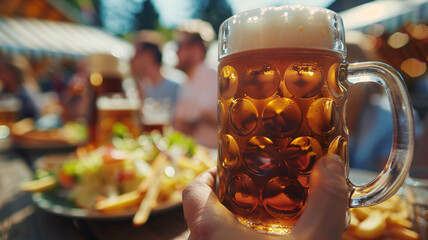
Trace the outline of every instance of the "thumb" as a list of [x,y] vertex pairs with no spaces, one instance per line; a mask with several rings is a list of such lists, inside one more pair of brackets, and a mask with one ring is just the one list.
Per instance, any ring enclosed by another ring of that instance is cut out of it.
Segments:
[[310,190],[307,201],[306,207],[293,231],[294,234],[299,235],[299,234],[317,236],[312,234],[318,233],[319,235],[328,234],[322,237],[322,239],[340,239],[340,235],[345,230],[346,224],[345,220],[348,207],[349,196],[349,192],[347,188],[345,176],[345,167],[343,162],[338,155],[329,154],[319,159],[315,165],[312,171],[310,179]]

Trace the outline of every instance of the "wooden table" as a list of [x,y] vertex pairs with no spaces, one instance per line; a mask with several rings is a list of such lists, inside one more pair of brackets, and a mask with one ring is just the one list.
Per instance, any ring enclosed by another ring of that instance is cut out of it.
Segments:
[[45,211],[37,207],[32,200],[31,194],[20,192],[18,188],[20,182],[27,179],[30,179],[32,174],[28,162],[16,154],[9,152],[0,154],[0,240],[56,240],[105,239],[124,239],[128,240],[137,239],[141,240],[148,239],[152,240],[169,239],[180,240],[187,239],[188,233],[181,205],[170,210],[150,216],[148,221],[143,227],[133,227],[131,219],[123,220],[97,220],[75,219],[56,215]]

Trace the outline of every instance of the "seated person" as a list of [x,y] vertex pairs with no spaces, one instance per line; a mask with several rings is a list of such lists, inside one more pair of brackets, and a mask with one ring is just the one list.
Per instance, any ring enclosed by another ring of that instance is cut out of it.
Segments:
[[23,85],[24,78],[23,73],[19,68],[12,64],[7,62],[2,62],[4,63],[0,63],[0,76],[1,90],[0,95],[5,97],[10,94],[18,99],[20,103],[20,111],[18,115],[18,120],[26,118],[39,118],[39,112],[35,104],[30,95]]
[[178,28],[177,38],[178,48],[177,53],[178,59],[177,68],[181,70],[187,75],[187,79],[182,85],[180,89],[176,110],[173,123],[175,128],[180,131],[193,137],[197,143],[213,148],[217,148],[217,76],[216,71],[208,67],[205,60],[208,44],[214,39],[214,32],[210,24],[199,20],[193,20],[184,24]]
[[[379,171],[383,169],[388,159],[392,144],[393,136],[393,120],[391,111],[388,100],[381,86],[373,83],[359,83],[349,87],[348,92],[347,121],[349,132],[349,162],[351,168],[363,169],[373,171]],[[361,62],[377,58],[375,56],[367,57],[367,55],[358,44],[353,44],[347,43],[348,55],[347,61],[352,62]],[[422,131],[422,126],[419,117],[415,111],[415,132],[416,136],[420,135]]]
[[131,71],[139,92],[140,98],[143,103],[145,99],[153,99],[150,101],[156,101],[170,106],[171,115],[176,103],[179,84],[162,76],[161,70],[162,62],[162,56],[161,47],[163,42],[161,36],[157,33],[152,31],[144,30],[139,33],[134,44],[135,46],[135,54],[131,60]]

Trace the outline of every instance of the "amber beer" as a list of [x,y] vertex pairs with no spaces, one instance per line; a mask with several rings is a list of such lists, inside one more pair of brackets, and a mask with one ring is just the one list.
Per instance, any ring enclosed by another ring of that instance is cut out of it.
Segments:
[[344,107],[347,98],[346,89],[341,86],[341,82],[346,78],[347,65],[344,59],[345,53],[343,35],[340,34],[340,22],[331,11],[320,8],[286,7],[252,10],[235,16],[227,20],[222,24],[219,35],[219,58],[220,62],[218,70],[219,138],[219,157],[216,190],[220,201],[244,224],[256,230],[283,234],[291,231],[305,207],[310,188],[309,180],[312,169],[317,160],[328,153],[337,153],[347,162],[347,152],[348,134],[344,117]]
[[361,186],[353,185],[348,178],[349,207],[361,207],[377,204],[387,199],[397,191],[405,179],[411,163],[414,141],[414,130],[412,109],[404,83],[397,71],[385,64],[375,62],[345,63],[346,53],[343,24],[339,15],[327,9],[301,6],[284,6],[251,10],[231,17],[221,24],[219,35],[218,102],[219,132],[219,155],[216,184],[216,192],[219,199],[246,226],[264,232],[284,234],[289,233],[304,210],[310,190],[309,181],[314,164],[327,153],[335,153],[342,157],[348,172],[348,130],[346,125],[345,112],[347,100],[347,87],[353,84],[370,81],[380,83],[388,94],[393,116],[394,134],[391,154],[385,167],[378,177],[369,184]]
[[113,129],[116,124],[122,124],[127,127],[128,132],[131,136],[135,138],[140,135],[142,130],[141,127],[139,112],[138,113],[139,105],[136,99],[129,99],[120,94],[112,94],[110,95],[106,95],[102,97],[97,100],[97,110],[98,120],[96,126],[96,131],[95,140],[96,146],[101,146],[107,143],[109,143],[113,133]]
[[150,98],[146,98],[143,103],[142,112],[142,117],[143,131],[146,132],[158,131],[162,134],[171,124],[171,103],[169,99],[162,99],[158,100]]
[[[280,231],[285,231],[295,224],[296,219],[304,209],[309,188],[309,178],[312,167],[319,158],[329,152],[343,155],[347,146],[348,136],[344,120],[345,91],[340,85],[340,74],[345,75],[342,56],[332,51],[283,48],[284,49],[268,49],[242,52],[225,57],[219,65],[219,154],[218,177],[229,179],[229,181],[217,181],[218,198],[233,212],[241,216],[240,220],[255,228],[274,226]],[[232,183],[227,187],[226,182]]]
[[344,106],[346,102],[346,91],[340,84],[346,77],[346,67],[343,40],[338,28],[341,23],[330,11],[320,8],[298,7],[282,7],[252,10],[235,16],[227,20],[222,24],[219,35],[219,63],[218,71],[219,157],[216,190],[220,201],[244,224],[254,229],[265,232],[289,233],[305,207],[310,186],[309,180],[312,169],[317,160],[328,153],[337,153],[347,162],[347,152],[348,134],[344,117]]

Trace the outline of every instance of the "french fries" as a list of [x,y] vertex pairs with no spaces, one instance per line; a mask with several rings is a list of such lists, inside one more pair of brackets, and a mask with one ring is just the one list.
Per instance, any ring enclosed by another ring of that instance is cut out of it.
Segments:
[[[110,145],[103,146],[95,149],[88,147],[78,149],[73,156],[60,163],[56,163],[53,167],[41,167],[36,170],[35,177],[40,179],[26,182],[21,185],[21,190],[31,192],[42,192],[54,188],[53,193],[65,199],[68,195],[73,200],[77,207],[89,210],[88,214],[103,214],[107,216],[114,216],[119,213],[130,213],[136,211],[133,222],[136,227],[145,223],[153,209],[175,205],[181,203],[181,194],[184,187],[198,175],[204,171],[215,166],[214,156],[211,149],[207,149],[201,146],[193,146],[192,155],[179,148],[183,147],[176,143],[175,148],[177,152],[171,156],[168,151],[157,148],[154,140],[146,136],[137,141],[128,139],[129,141],[122,140]],[[151,143],[155,148],[149,148]]]
[[408,219],[409,215],[406,203],[397,195],[396,195],[382,203],[374,206],[368,207],[350,209],[350,214],[351,220],[348,230],[342,235],[343,239],[389,239],[412,240],[419,240],[419,234],[412,230],[412,222]]
[[45,177],[40,179],[24,182],[20,184],[20,189],[21,191],[34,192],[40,192],[49,190],[55,187],[57,183],[55,178],[51,176],[47,176]]
[[199,174],[200,173],[207,169],[204,165],[200,164],[196,165],[192,160],[186,157],[183,157],[179,159],[177,163],[180,168],[193,170],[195,172]]
[[140,192],[136,191],[133,191],[126,193],[119,196],[115,198],[108,198],[95,203],[95,209],[98,210],[103,211],[107,211],[123,209],[128,207],[137,205],[140,200],[141,200],[141,196]]
[[[161,202],[170,201],[179,202],[177,195],[181,198],[181,191],[184,186],[179,185],[184,181],[180,178],[184,177],[179,174],[174,178],[170,179],[163,174],[168,162],[168,157],[160,152],[153,162],[151,174],[143,181],[140,184],[136,190],[123,194],[117,197],[99,200],[95,205],[95,209],[103,212],[124,210],[132,207],[139,206],[139,207],[133,219],[133,224],[136,226],[142,226],[147,220],[152,208],[157,206]],[[187,174],[192,173],[191,176],[185,176],[193,179],[197,175],[209,168],[213,167],[215,163],[210,163],[208,160],[195,162],[191,159],[182,157],[177,162],[177,166],[181,169],[180,173]]]
[[160,185],[163,174],[164,169],[167,161],[167,156],[161,153],[156,157],[151,175],[152,181],[151,185],[148,187],[146,196],[141,202],[139,208],[134,216],[133,221],[134,226],[140,226],[144,224],[147,220],[153,205],[155,204],[160,191]]
[[360,223],[357,227],[354,234],[359,238],[362,239],[376,239],[382,236],[385,231],[387,226],[386,224],[385,217],[381,211],[377,210],[373,210],[371,214],[367,216],[364,220],[360,221]]

